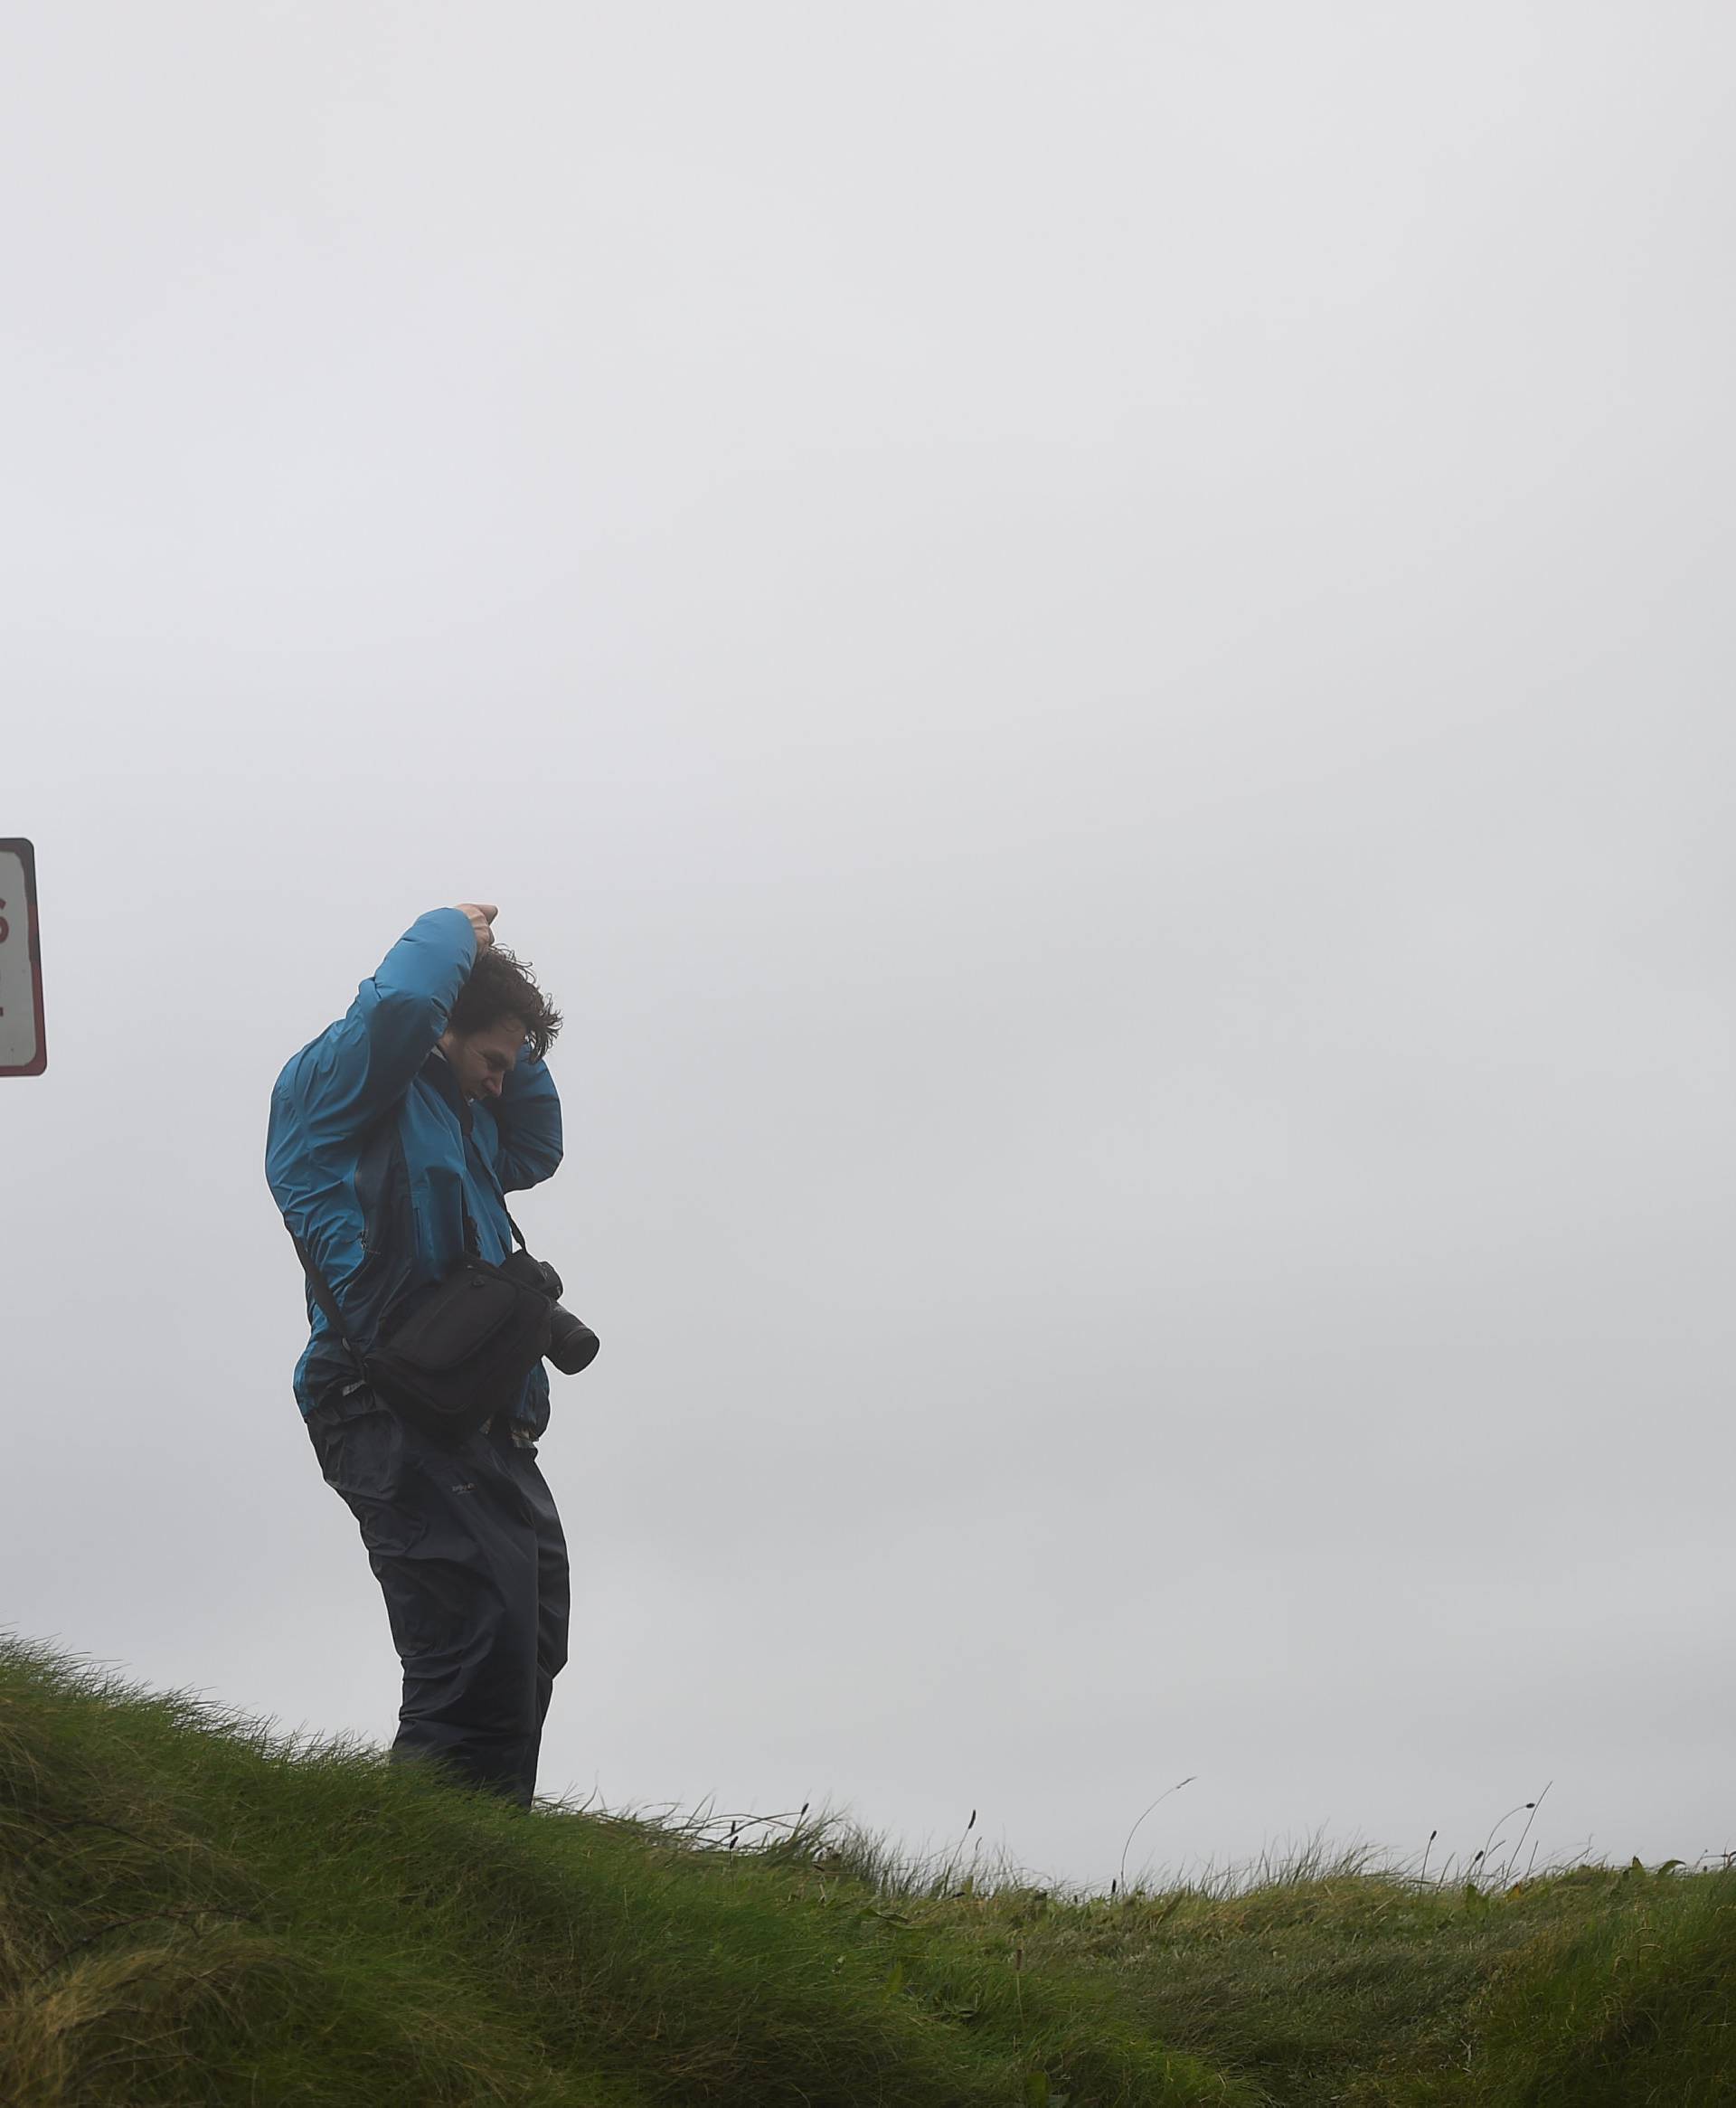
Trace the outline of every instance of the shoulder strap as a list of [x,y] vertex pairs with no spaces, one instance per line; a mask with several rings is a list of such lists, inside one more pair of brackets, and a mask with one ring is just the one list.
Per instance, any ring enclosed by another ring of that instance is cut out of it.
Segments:
[[363,1358],[349,1336],[335,1297],[322,1272],[315,1264],[300,1239],[290,1230],[292,1241],[316,1301],[336,1338],[352,1359],[359,1374],[365,1375]]

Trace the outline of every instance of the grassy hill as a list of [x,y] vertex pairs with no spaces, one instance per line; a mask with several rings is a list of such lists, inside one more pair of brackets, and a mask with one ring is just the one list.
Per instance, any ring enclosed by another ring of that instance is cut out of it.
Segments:
[[1495,1887],[1409,1879],[1355,1863],[1294,1867],[1256,1886],[1085,1898],[946,1874],[902,1880],[863,1844],[821,1824],[733,1851],[719,1839],[553,1808],[520,1815],[356,1750],[291,1745],[187,1701],[127,1691],[39,1650],[0,1645],[0,2102],[6,2108],[144,2108],[155,2103],[364,2108],[503,2103],[524,2108],[1588,2108],[1736,2103],[1736,1876],[1585,1867]]

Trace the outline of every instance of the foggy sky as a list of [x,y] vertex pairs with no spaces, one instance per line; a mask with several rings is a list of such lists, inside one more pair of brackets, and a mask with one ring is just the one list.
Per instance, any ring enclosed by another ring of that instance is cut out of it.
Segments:
[[1731,15],[1713,5],[114,5],[10,11],[0,32],[0,381],[6,407],[0,831],[37,844],[50,1072],[0,1084],[1,1623],[308,1733],[391,1736],[397,1665],[353,1520],[320,1479],[290,1393],[303,1291],[259,1163],[270,1082],[425,908],[483,898],[562,1004],[567,1163],[521,1214],[605,1345],[593,1371],[562,1380],[542,1460],[567,1520],[578,1611],[544,1747],[544,1790],[765,1811],[829,1801],[917,1846],[977,1827],[1037,1870],[1107,1883],[1139,1810],[1192,1772],[1139,1832],[1133,1864],[1231,1859],[1307,1833],[1467,1852],[1546,1782],[1543,1851],[1692,1856],[1727,1846],[1732,1735],[1731,900]]

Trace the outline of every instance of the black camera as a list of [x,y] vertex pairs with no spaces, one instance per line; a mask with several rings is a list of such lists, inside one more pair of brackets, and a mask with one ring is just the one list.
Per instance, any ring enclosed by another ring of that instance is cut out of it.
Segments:
[[596,1356],[600,1343],[597,1334],[559,1303],[564,1288],[561,1278],[552,1267],[521,1247],[499,1262],[498,1271],[520,1285],[545,1295],[552,1305],[551,1337],[545,1357],[562,1373],[576,1374],[587,1367]]

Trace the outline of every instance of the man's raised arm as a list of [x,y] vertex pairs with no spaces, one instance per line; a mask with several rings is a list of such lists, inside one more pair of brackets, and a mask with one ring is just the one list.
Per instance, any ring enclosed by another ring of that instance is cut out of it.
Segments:
[[294,1098],[312,1127],[328,1136],[356,1135],[402,1096],[443,1032],[448,1014],[480,950],[492,943],[493,906],[470,905],[434,910],[420,916],[390,950],[373,977],[363,982],[346,1015],[290,1062],[278,1085]]
[[549,1178],[560,1165],[563,1152],[561,1111],[554,1082],[545,1063],[526,1053],[504,1080],[501,1095],[493,1107],[498,1133],[496,1167],[503,1191],[522,1190]]

